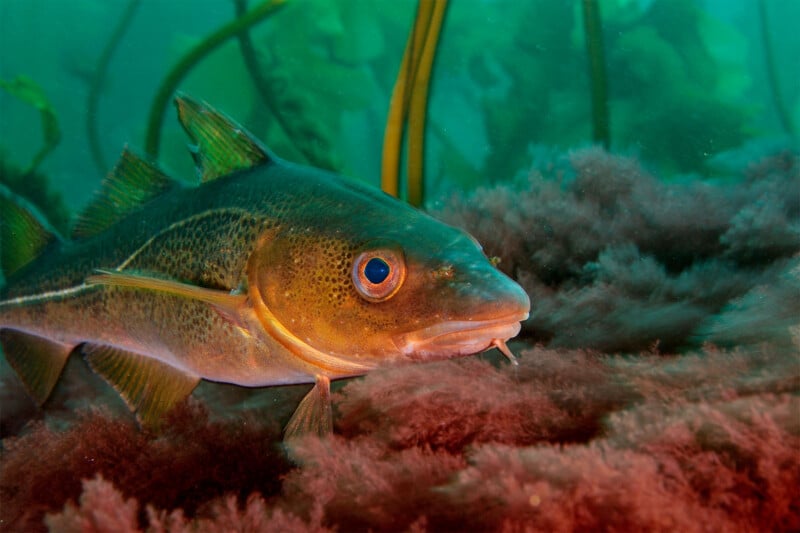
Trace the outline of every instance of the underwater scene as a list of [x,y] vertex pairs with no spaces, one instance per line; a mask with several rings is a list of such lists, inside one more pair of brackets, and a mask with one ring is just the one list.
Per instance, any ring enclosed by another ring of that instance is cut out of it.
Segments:
[[0,0],[0,495],[0,532],[505,531],[800,531],[800,31],[800,0]]

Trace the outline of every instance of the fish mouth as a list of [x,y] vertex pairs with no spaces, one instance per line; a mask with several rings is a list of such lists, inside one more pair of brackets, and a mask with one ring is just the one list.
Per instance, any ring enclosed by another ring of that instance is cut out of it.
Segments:
[[395,338],[395,342],[402,353],[411,360],[424,360],[441,359],[476,354],[496,346],[510,361],[515,362],[515,358],[505,345],[505,341],[516,336],[521,328],[521,322],[528,318],[528,311],[486,320],[459,320],[447,321],[399,335]]

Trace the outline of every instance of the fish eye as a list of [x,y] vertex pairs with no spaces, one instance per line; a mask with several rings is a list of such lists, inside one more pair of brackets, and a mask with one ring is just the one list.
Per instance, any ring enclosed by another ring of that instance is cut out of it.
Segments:
[[357,256],[353,264],[352,277],[354,285],[360,296],[371,302],[379,302],[387,300],[397,292],[404,281],[406,268],[403,255],[400,251],[391,249],[381,249],[362,252]]
[[389,276],[391,269],[389,265],[382,258],[374,257],[368,260],[364,268],[364,276],[371,284],[380,284]]

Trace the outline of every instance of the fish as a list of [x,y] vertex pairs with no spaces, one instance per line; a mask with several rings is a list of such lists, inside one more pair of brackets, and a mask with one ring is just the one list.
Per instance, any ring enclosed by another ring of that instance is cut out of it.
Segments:
[[158,165],[127,147],[95,196],[74,221],[69,239],[59,236],[37,212],[7,191],[0,194],[0,264],[8,282],[0,294],[0,343],[7,360],[34,401],[41,406],[50,395],[71,353],[79,353],[93,370],[117,391],[142,425],[158,427],[164,414],[190,395],[200,380],[255,387],[313,383],[285,427],[284,439],[310,434],[325,435],[332,431],[330,381],[358,376],[388,365],[433,361],[475,354],[496,348],[515,363],[506,342],[517,335],[531,308],[527,293],[488,258],[474,237],[364,183],[330,172],[281,160],[241,126],[206,103],[178,93],[175,100],[179,121],[188,135],[198,177],[196,184],[172,180]]

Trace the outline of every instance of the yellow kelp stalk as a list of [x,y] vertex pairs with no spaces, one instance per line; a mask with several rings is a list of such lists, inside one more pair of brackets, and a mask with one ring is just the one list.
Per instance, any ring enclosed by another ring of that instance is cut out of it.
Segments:
[[396,82],[393,89],[385,132],[382,160],[382,190],[395,197],[399,197],[399,170],[404,124],[408,123],[407,201],[416,207],[423,203],[423,171],[424,137],[428,92],[432,65],[448,0],[419,0],[415,22],[408,39]]

